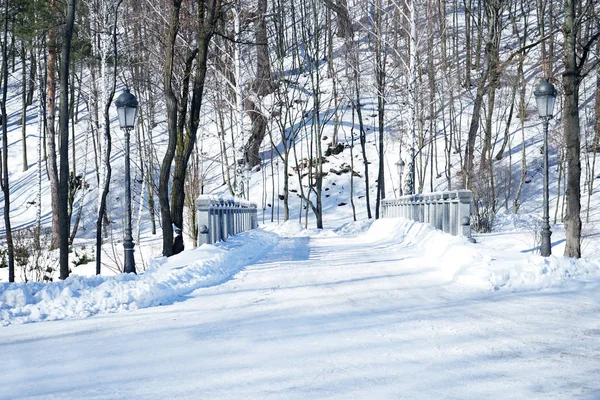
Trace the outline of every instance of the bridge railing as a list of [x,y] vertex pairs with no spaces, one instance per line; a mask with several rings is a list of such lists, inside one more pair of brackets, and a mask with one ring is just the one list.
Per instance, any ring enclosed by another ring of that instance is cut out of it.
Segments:
[[454,191],[437,192],[426,194],[419,194],[403,196],[396,199],[386,199],[382,201],[382,213],[384,218],[403,217],[416,221],[430,224],[434,227],[452,235],[460,236],[471,237],[470,218],[470,209],[472,198],[472,192],[469,190],[458,190]]
[[196,202],[198,233],[198,245],[205,243],[211,244],[225,240],[229,237],[244,231],[250,230],[258,227],[257,210],[256,203],[237,198],[216,196],[212,195],[202,195],[197,198]]

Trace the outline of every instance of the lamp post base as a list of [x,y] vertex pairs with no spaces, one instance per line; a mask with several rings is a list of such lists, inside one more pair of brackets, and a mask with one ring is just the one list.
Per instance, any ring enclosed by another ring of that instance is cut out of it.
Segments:
[[551,232],[548,221],[544,221],[542,228],[541,237],[540,256],[547,257],[551,255]]
[[136,274],[135,262],[134,255],[134,245],[133,241],[125,241],[123,245],[124,247],[124,273],[132,273]]

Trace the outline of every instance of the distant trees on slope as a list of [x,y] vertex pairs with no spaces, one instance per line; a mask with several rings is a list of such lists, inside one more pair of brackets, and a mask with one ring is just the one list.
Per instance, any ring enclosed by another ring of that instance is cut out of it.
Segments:
[[[38,162],[51,184],[53,220],[52,247],[61,249],[61,279],[68,277],[67,248],[76,235],[84,199],[90,182],[84,182],[88,166],[78,165],[84,157],[76,157],[75,131],[85,129],[95,172],[97,231],[97,271],[101,263],[101,243],[108,239],[111,225],[112,146],[116,137],[110,132],[114,92],[127,85],[140,101],[134,149],[138,226],[148,218],[155,234],[157,222],[162,226],[164,256],[171,255],[172,225],[183,226],[196,238],[194,197],[223,185],[231,194],[248,197],[248,174],[260,171],[263,181],[260,203],[276,220],[276,204],[283,201],[283,220],[290,219],[290,201],[299,201],[299,220],[307,224],[309,211],[314,215],[317,227],[323,227],[323,199],[326,181],[328,157],[358,143],[360,149],[343,169],[352,175],[349,198],[356,219],[356,203],[369,218],[380,215],[380,201],[391,194],[437,190],[436,182],[448,188],[467,187],[475,192],[474,226],[490,230],[496,213],[503,207],[516,213],[520,208],[524,185],[531,177],[524,133],[529,121],[536,123],[530,92],[541,77],[547,76],[560,88],[562,102],[555,116],[560,125],[553,126],[559,176],[556,212],[564,210],[568,257],[581,257],[581,160],[586,164],[584,187],[590,200],[594,188],[596,155],[600,149],[600,95],[595,90],[594,105],[581,122],[580,90],[600,87],[600,4],[591,0],[263,0],[207,0],[151,2],[139,0],[26,0],[2,2],[2,60],[3,92],[21,96],[22,112],[18,120],[6,114],[6,99],[2,100],[3,160],[8,153],[6,131],[8,125],[22,123],[22,170],[28,169],[27,107],[36,100],[41,135]],[[9,265],[12,260],[8,168],[3,161],[2,178]],[[388,168],[401,158],[408,162],[407,182],[399,182]],[[355,203],[355,178],[364,181],[364,200]],[[371,141],[376,145],[376,160],[367,158]],[[206,148],[220,148],[219,154],[208,154]],[[331,138],[324,133],[332,126]]]

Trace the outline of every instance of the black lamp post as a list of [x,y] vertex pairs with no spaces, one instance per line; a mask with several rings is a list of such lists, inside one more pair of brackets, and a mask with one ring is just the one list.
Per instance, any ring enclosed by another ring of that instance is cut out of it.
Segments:
[[397,169],[399,177],[399,195],[401,196],[403,195],[402,182],[403,173],[405,165],[404,161],[401,158],[396,164]]
[[126,209],[124,245],[124,273],[136,273],[134,255],[134,246],[132,234],[131,217],[131,196],[130,173],[130,132],[134,127],[135,118],[138,104],[136,97],[130,93],[129,89],[125,89],[114,102],[117,108],[119,123],[120,127],[124,130],[125,134],[125,191]]
[[249,196],[250,188],[249,184],[250,180],[251,171],[249,162],[246,162],[245,164],[244,171],[244,175],[246,191],[246,197],[245,195],[246,200],[250,200]]
[[547,78],[544,78],[534,91],[539,115],[543,121],[544,141],[543,147],[544,163],[543,196],[543,212],[540,253],[542,257],[547,257],[551,255],[551,240],[550,242],[551,233],[549,221],[549,202],[548,173],[549,169],[548,164],[548,127],[549,121],[553,116],[553,110],[556,98],[556,88],[551,84]]

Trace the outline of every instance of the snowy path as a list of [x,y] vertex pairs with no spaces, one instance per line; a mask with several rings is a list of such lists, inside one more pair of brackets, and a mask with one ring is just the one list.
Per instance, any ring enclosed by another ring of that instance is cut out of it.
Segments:
[[282,239],[271,252],[221,285],[198,289],[180,303],[83,319],[0,327],[0,399],[28,398],[261,399],[320,399],[329,398],[386,399],[411,398],[427,399],[536,398],[600,398],[600,336],[598,284],[577,282],[557,288],[527,292],[483,292],[453,283],[421,256],[419,248],[391,243],[369,244],[364,237],[295,237]]

